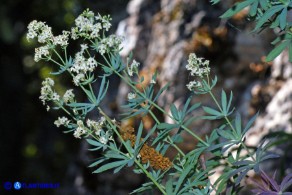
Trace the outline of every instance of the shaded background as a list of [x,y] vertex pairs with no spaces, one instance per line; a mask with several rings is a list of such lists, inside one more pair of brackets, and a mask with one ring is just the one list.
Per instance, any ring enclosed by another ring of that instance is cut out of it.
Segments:
[[[248,32],[252,29],[252,24],[246,22],[244,11],[227,21],[218,18],[230,5],[231,1],[225,1],[218,5],[212,7],[207,1],[185,0],[114,0],[100,1],[78,0],[17,0],[11,1],[5,0],[0,3],[0,49],[1,101],[0,152],[1,156],[0,167],[0,193],[14,193],[15,191],[4,191],[3,184],[7,181],[17,181],[31,183],[41,182],[46,183],[60,183],[60,188],[53,190],[23,190],[17,194],[126,194],[143,182],[145,178],[139,177],[126,170],[118,174],[106,173],[99,175],[93,175],[87,166],[96,155],[87,153],[87,144],[76,139],[72,135],[64,134],[52,124],[57,117],[59,113],[47,112],[38,99],[41,81],[53,68],[41,62],[37,64],[33,61],[35,43],[27,43],[25,35],[27,24],[34,19],[45,21],[52,27],[55,34],[69,28],[74,22],[74,18],[80,14],[86,7],[97,13],[110,14],[113,19],[112,33],[116,33],[126,37],[125,48],[121,55],[126,56],[134,49],[134,58],[142,63],[141,73],[146,79],[157,69],[161,72],[158,84],[162,86],[167,82],[171,82],[171,92],[164,95],[163,101],[158,103],[167,109],[171,102],[180,106],[188,93],[185,86],[189,80],[185,67],[188,54],[192,52],[211,60],[211,66],[213,73],[218,75],[219,80],[218,93],[222,87],[228,91],[232,90],[235,95],[234,105],[246,120],[260,109],[261,114],[252,130],[248,143],[256,146],[262,137],[268,134],[275,136],[274,132],[285,144],[279,144],[275,152],[281,154],[282,158],[276,162],[266,163],[265,168],[272,171],[277,167],[281,175],[291,172],[291,153],[287,148],[291,147],[292,117],[292,66],[288,61],[285,53],[280,56],[272,63],[264,63],[264,55],[272,49],[269,43],[275,36],[273,32],[267,30],[260,35],[253,35]],[[110,94],[105,106],[109,113],[114,115],[127,92],[126,86],[121,84]],[[208,133],[216,124],[198,123],[196,127],[201,135]],[[196,145],[190,140],[186,139],[183,148],[187,151]],[[195,99],[210,105],[210,99],[197,97]],[[71,82],[65,83],[57,82],[61,90]],[[144,119],[144,122],[151,123],[151,119]]]

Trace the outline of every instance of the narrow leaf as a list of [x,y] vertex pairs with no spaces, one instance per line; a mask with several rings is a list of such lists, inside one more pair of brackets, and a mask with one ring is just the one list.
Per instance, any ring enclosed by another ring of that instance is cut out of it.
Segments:
[[223,114],[218,111],[214,109],[209,107],[203,106],[203,110],[207,113],[215,116],[223,116],[221,115]]
[[279,21],[280,19],[280,29],[283,30],[285,29],[286,25],[287,10],[287,6],[286,8],[284,8],[279,16],[280,17]]
[[274,6],[267,10],[263,15],[264,16],[261,16],[257,22],[255,27],[253,31],[257,31],[259,28],[263,26],[263,24],[267,22],[274,14],[278,12],[282,9],[283,9],[284,5],[276,5],[278,6]]
[[128,162],[128,160],[121,160],[123,161],[119,161],[108,163],[102,166],[93,172],[94,173],[100,173],[114,168],[118,167],[122,165],[126,165]]
[[231,8],[227,10],[224,14],[219,17],[221,18],[227,18],[231,17],[236,14],[242,10],[246,7],[248,6],[256,0],[245,0],[247,1],[243,1],[239,3],[237,3]]
[[270,52],[266,58],[266,61],[269,62],[275,59],[290,43],[291,45],[291,41],[284,41],[281,43]]

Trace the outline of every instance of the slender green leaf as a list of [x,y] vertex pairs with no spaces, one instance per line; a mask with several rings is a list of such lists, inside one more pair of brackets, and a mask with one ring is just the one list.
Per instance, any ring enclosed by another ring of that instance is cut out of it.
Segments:
[[88,166],[88,167],[92,167],[96,166],[105,161],[109,159],[103,158],[101,159],[97,161],[96,161]]
[[171,177],[167,182],[166,185],[166,194],[171,195],[173,194],[173,181]]
[[231,132],[230,130],[224,130],[218,129],[217,131],[219,135],[228,140],[235,140],[235,138]]
[[102,166],[93,172],[94,173],[100,173],[114,168],[118,167],[122,165],[126,165],[128,162],[128,160],[120,160],[122,161],[117,161],[108,163]]
[[237,137],[241,137],[241,133],[242,131],[241,127],[242,127],[241,121],[241,117],[239,113],[237,113],[235,120],[235,128],[237,136]]
[[227,112],[228,116],[230,114],[229,111],[230,113],[231,102],[232,104],[233,94],[231,90],[230,95],[227,107],[227,110],[228,114]]
[[[139,146],[140,146],[141,138],[143,130],[143,124],[141,121],[140,123],[137,134],[135,142],[135,146],[134,149],[137,150],[138,150]],[[139,151],[134,151],[137,152],[137,155]]]
[[223,113],[226,117],[227,115],[227,111],[228,113],[227,108],[227,97],[225,92],[222,88],[221,97],[221,102]]
[[114,173],[117,173],[128,164],[129,160],[127,160],[128,162],[121,165],[114,169]]
[[250,128],[256,119],[258,117],[259,113],[256,113],[248,122],[245,127],[242,134],[244,135]]
[[249,11],[250,16],[254,17],[257,13],[258,5],[259,5],[259,1],[255,1],[251,6],[250,9],[250,13]]
[[170,108],[172,116],[173,116],[176,121],[180,120],[179,119],[178,111],[175,105],[173,104],[171,104]]
[[264,23],[265,23],[270,19],[271,19],[272,16],[284,8],[284,5],[276,5],[278,6],[274,6],[267,10],[263,15],[264,16],[261,16],[257,22],[255,27],[253,31],[257,31],[260,27],[262,27]]
[[252,4],[255,0],[246,0],[235,4],[232,8],[228,9],[224,14],[219,17],[221,18],[229,18],[236,14],[242,10],[246,7]]
[[290,43],[289,46],[289,62],[292,62],[292,43]]
[[290,43],[291,45],[291,41],[284,41],[277,46],[270,52],[266,58],[266,61],[269,62],[275,59]]
[[175,189],[174,194],[177,194],[181,186],[185,180],[188,174],[190,173],[191,169],[193,169],[193,165],[192,164],[188,164],[188,166],[183,169],[183,171],[180,176],[176,184],[176,185]]
[[279,14],[280,19],[279,17],[280,21],[280,29],[283,30],[284,30],[286,26],[286,23],[287,19],[286,21],[287,13],[287,7],[285,7],[282,11],[280,15]]
[[269,2],[266,0],[260,0],[259,2],[262,8],[265,10],[268,8]]
[[98,142],[94,140],[90,139],[86,139],[86,140],[90,145],[97,146],[101,146],[101,143]]
[[218,116],[216,117],[221,116],[222,116],[222,113],[214,109],[209,107],[203,106],[203,110],[207,113],[211,115]]

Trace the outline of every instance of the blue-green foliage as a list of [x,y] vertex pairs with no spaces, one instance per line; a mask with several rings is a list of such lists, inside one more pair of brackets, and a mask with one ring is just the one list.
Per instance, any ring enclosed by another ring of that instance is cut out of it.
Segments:
[[[255,26],[252,32],[260,32],[266,28],[271,28],[280,31],[275,40],[270,44],[275,45],[273,50],[266,56],[266,61],[271,61],[277,57],[284,49],[288,48],[289,52],[289,59],[292,63],[292,30],[291,32],[292,25],[292,21],[287,21],[288,13],[292,8],[292,0],[245,0],[236,3],[223,14],[222,13],[221,18],[229,18],[233,16],[241,11],[246,8],[249,8],[249,16],[248,14],[249,19],[255,21]],[[221,0],[211,0],[210,2],[213,4],[219,3]]]

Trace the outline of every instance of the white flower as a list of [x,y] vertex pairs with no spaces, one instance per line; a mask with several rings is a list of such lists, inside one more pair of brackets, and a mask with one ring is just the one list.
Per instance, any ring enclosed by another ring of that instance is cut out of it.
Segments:
[[100,31],[103,30],[108,31],[111,26],[110,20],[110,16],[101,16],[99,13],[98,16],[94,16],[93,12],[87,9],[80,15],[76,18],[75,23],[76,27],[71,28],[71,38],[75,40],[81,37],[92,39],[96,39],[96,38],[100,37]]
[[102,28],[102,27],[100,23],[97,23],[93,25],[91,31],[92,29],[91,35],[90,33],[90,38],[95,38],[99,37],[99,33]]
[[70,122],[70,120],[66,117],[62,116],[64,117],[58,117],[58,119],[53,123],[58,127],[62,126],[60,125],[68,126]]
[[129,76],[133,76],[134,71],[137,71],[138,67],[139,67],[140,63],[135,60],[133,60],[132,64],[131,64],[129,68],[128,66],[128,72]]
[[87,125],[90,129],[94,130],[96,135],[100,136],[102,129],[102,127],[105,121],[105,119],[106,118],[102,117],[98,120],[100,121],[95,121],[88,119],[87,121]]
[[92,57],[91,57],[87,59],[86,66],[87,64],[86,71],[92,72],[93,70],[94,72],[95,67],[97,67],[97,61]]
[[81,47],[81,53],[84,53],[85,50],[88,49],[88,45],[86,44],[82,44],[80,45]]
[[100,125],[101,124],[105,124],[104,123],[106,120],[104,116],[102,116],[99,120]]
[[45,43],[51,40],[52,40],[53,36],[51,29],[52,28],[47,25],[44,25],[41,30],[41,32],[38,36],[38,42],[41,43]]
[[197,81],[192,81],[190,82],[186,85],[189,90],[192,91],[196,88],[198,88],[202,86],[201,82]]
[[46,101],[54,100],[58,101],[59,99],[59,98],[58,94],[54,93],[53,89],[51,88],[54,86],[54,82],[51,78],[47,78],[42,82],[41,95],[40,97],[39,97],[43,103],[44,106],[46,103]]
[[78,120],[77,123],[77,124],[79,127],[83,127],[84,125],[82,120]]
[[78,120],[77,123],[78,126],[74,132],[73,135],[75,138],[79,138],[80,140],[81,136],[81,135],[86,134],[86,132],[87,132],[85,128],[82,120]]
[[43,56],[46,57],[48,57],[50,53],[49,52],[49,48],[46,44],[45,46],[41,46],[41,47],[35,49],[35,53],[34,60],[37,62],[43,58]]
[[132,92],[128,93],[128,97],[127,95],[129,101],[130,100],[137,98],[136,97],[136,93],[133,93]]
[[59,101],[60,100],[60,96],[55,92],[51,95],[51,100],[55,101]]
[[82,80],[83,82],[85,77],[85,75],[83,73],[79,73],[81,74],[76,74],[78,75],[74,76],[73,81],[76,86],[78,86]]
[[30,22],[27,28],[28,28],[27,39],[27,40],[32,39],[36,37],[37,37],[38,33],[37,32],[39,28],[39,24],[36,20],[32,20],[34,21]]
[[99,136],[101,135],[102,129],[97,129],[95,132],[96,135]]
[[77,27],[73,27],[72,29],[71,27],[71,37],[74,41],[75,40],[79,38],[78,32],[78,28]]
[[150,82],[152,84],[156,84],[156,81],[152,78]]
[[43,43],[47,42],[51,40],[53,36],[51,29],[51,27],[50,27],[43,22],[39,22],[35,20],[28,25],[28,27],[27,40],[32,39],[36,37],[38,38],[38,42]]
[[81,73],[86,74],[88,72],[93,72],[94,70],[97,66],[97,62],[93,57],[89,57],[87,60],[83,55],[84,51],[84,48],[86,48],[86,46],[83,46],[81,49],[81,51],[76,53],[75,56],[72,67],[69,69],[73,72],[77,73]]
[[103,26],[103,27],[107,32],[111,26],[111,23],[109,21],[105,21],[102,26]]
[[56,36],[52,38],[53,42],[54,45],[67,46],[68,44],[69,37],[70,33],[69,31],[63,31],[63,34],[61,35]]
[[86,129],[85,131],[82,127],[78,127],[74,132],[73,135],[76,139],[77,138],[81,139],[81,135],[82,135],[86,133]]
[[106,45],[101,42],[100,43],[98,47],[98,50],[101,55],[103,55],[106,51],[107,48]]
[[193,53],[192,52],[189,56],[188,63],[186,66],[186,69],[190,71],[192,76],[197,76],[202,78],[204,76],[209,74],[210,73],[209,62],[208,60],[204,60],[203,58],[199,58]]
[[70,90],[67,90],[63,96],[63,100],[65,103],[72,102],[73,101],[75,96],[73,92],[73,89],[68,89]]
[[104,136],[103,136],[99,138],[99,141],[103,144],[107,144],[108,140],[109,139]]
[[75,19],[75,24],[79,29],[79,31],[90,31],[93,25],[93,21],[88,18],[85,17],[81,15],[79,16]]

